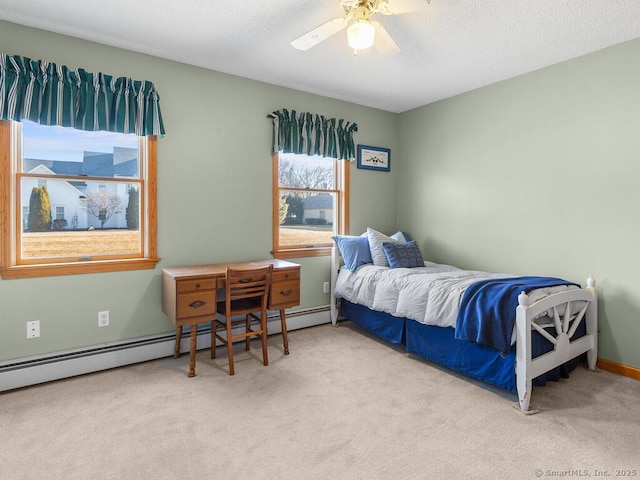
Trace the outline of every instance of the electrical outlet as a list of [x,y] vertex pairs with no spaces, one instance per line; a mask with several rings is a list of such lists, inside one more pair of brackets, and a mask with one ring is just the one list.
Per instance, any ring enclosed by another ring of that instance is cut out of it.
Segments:
[[26,322],[27,339],[30,339],[40,337],[40,321],[37,320],[35,321]]
[[101,327],[109,326],[109,311],[102,311],[98,312],[98,326]]
[[330,286],[329,282],[324,282],[323,285],[323,293],[325,293],[325,294],[330,292]]

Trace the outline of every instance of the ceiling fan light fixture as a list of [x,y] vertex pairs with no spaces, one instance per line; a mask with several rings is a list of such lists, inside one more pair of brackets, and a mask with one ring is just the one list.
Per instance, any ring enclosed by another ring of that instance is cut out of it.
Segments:
[[349,27],[347,33],[349,46],[355,50],[363,50],[372,46],[374,41],[375,31],[375,27],[366,19],[359,19]]

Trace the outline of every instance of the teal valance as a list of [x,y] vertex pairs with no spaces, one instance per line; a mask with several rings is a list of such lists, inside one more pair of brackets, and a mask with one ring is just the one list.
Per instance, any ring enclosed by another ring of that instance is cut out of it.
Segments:
[[354,159],[356,154],[353,135],[357,130],[357,124],[340,119],[326,118],[321,115],[303,112],[298,113],[294,110],[290,111],[283,109],[272,112],[270,116],[273,121],[273,148],[272,153],[278,152],[313,155],[342,159]]
[[91,131],[101,130],[122,133],[134,133],[140,136],[149,135],[165,135],[159,102],[159,96],[153,83],[124,77],[115,78],[104,73],[90,73],[81,68],[73,69],[42,60],[34,60],[16,55],[12,56],[0,53],[0,119],[19,121],[25,119],[44,125],[56,125]]

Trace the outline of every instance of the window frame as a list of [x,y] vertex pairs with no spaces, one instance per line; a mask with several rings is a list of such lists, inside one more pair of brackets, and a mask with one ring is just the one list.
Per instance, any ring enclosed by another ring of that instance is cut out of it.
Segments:
[[12,146],[18,145],[17,128],[12,128],[11,121],[0,120],[0,276],[4,279],[33,278],[40,277],[150,269],[154,269],[159,259],[157,255],[157,136],[153,135],[142,137],[146,151],[146,162],[141,159],[141,174],[144,185],[144,196],[141,200],[141,229],[145,228],[143,234],[142,256],[122,258],[81,260],[69,261],[65,259],[58,262],[19,264],[15,261],[18,247],[19,236],[17,232],[22,226],[16,223],[20,218],[21,207],[18,195],[20,178]]
[[[315,246],[280,246],[279,241],[279,206],[280,190],[296,190],[289,187],[280,188],[279,177],[279,163],[280,151],[272,154],[273,168],[272,189],[273,193],[272,204],[272,219],[273,249],[271,253],[275,258],[284,259],[323,256],[331,255],[333,245],[329,243]],[[350,160],[332,159],[336,164],[334,186],[339,187],[334,189],[337,199],[337,217],[335,235],[347,234],[349,222],[349,196],[350,174]]]

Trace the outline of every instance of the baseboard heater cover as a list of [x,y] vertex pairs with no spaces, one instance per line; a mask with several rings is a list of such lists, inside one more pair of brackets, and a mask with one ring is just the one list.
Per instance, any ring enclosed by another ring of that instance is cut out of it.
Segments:
[[[109,369],[146,361],[172,356],[175,345],[175,333],[168,333],[92,347],[8,361],[0,363],[0,392]],[[323,324],[330,322],[329,309],[324,308],[287,314],[287,331]],[[205,349],[211,346],[211,327],[198,328],[198,349]],[[269,317],[268,334],[281,334],[280,316]],[[179,349],[184,353],[189,351],[190,335],[184,335]]]

